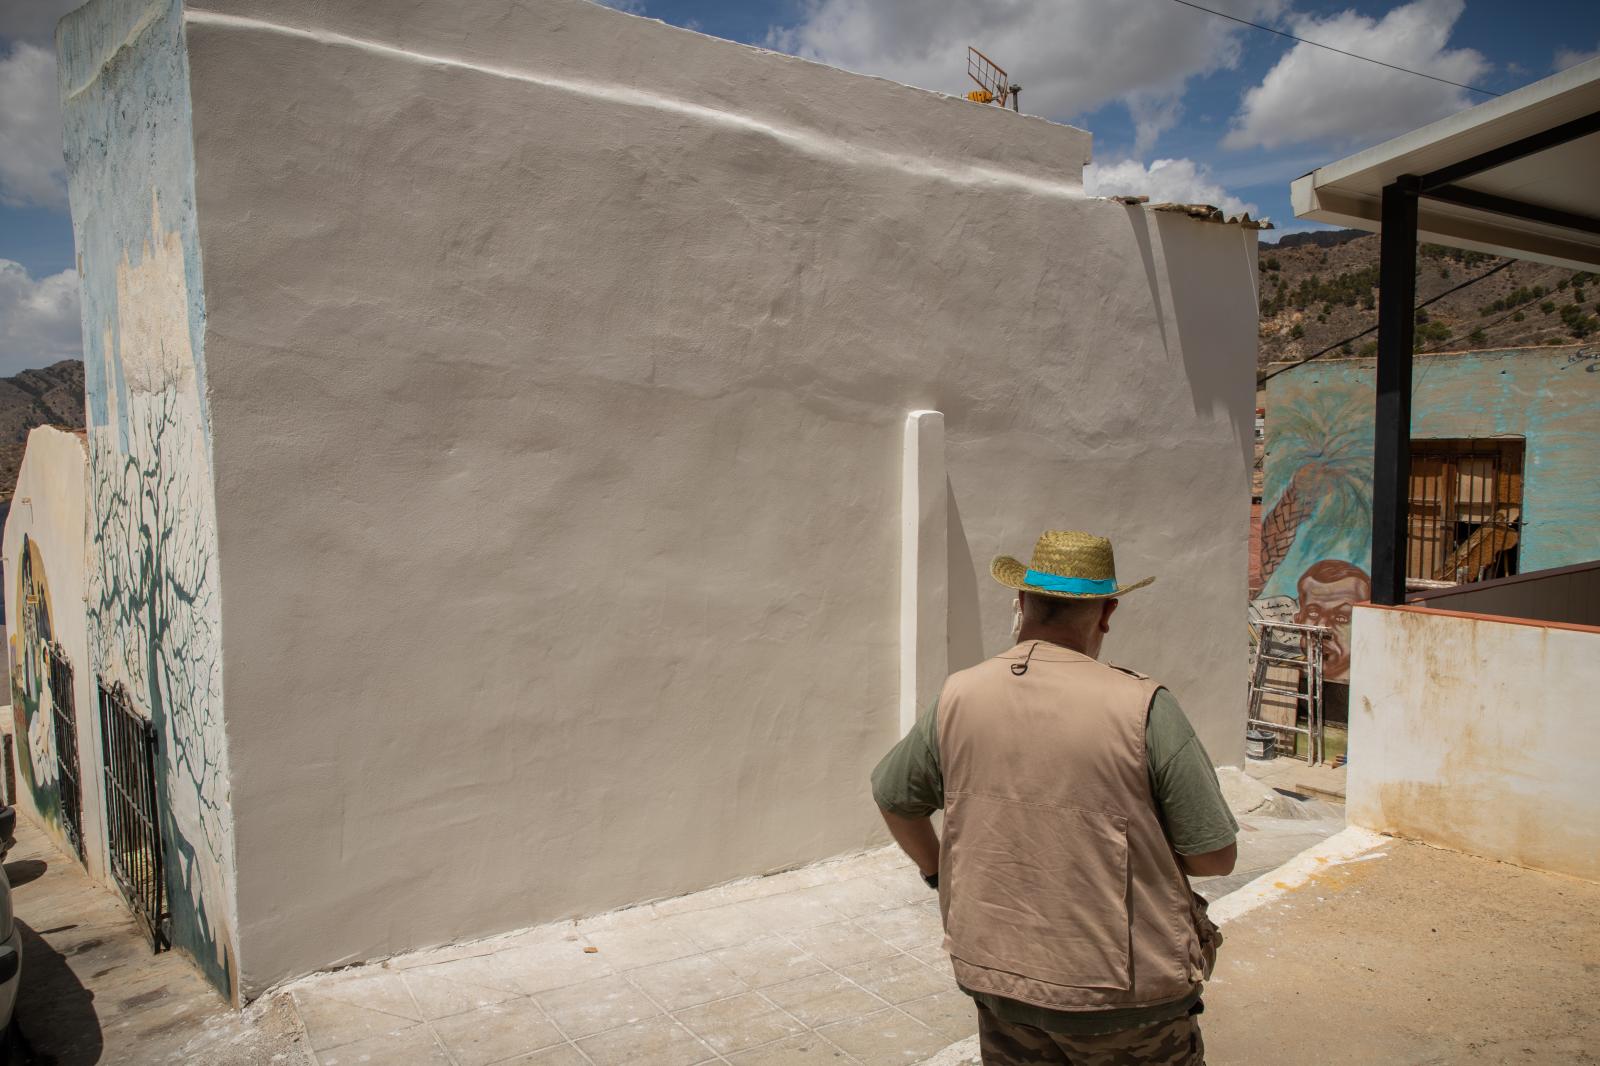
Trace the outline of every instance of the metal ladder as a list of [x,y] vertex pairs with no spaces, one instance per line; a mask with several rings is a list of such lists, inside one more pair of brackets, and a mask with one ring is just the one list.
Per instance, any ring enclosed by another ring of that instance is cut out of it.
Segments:
[[[1252,618],[1251,624],[1258,634],[1255,662],[1249,689],[1247,725],[1281,734],[1301,734],[1307,737],[1306,758],[1309,765],[1319,765],[1324,759],[1323,700],[1323,640],[1329,631],[1324,627]],[[1261,718],[1262,697],[1267,694],[1286,696],[1297,702],[1293,724],[1270,722]],[[1304,690],[1266,684],[1266,676],[1269,663],[1297,668],[1305,681]],[[1299,726],[1298,705],[1306,704],[1306,727]]]

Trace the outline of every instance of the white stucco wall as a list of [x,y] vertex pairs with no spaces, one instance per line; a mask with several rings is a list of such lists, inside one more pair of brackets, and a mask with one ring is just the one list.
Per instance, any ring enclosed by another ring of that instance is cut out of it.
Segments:
[[1124,603],[1107,655],[1169,682],[1219,762],[1242,756],[1246,527],[1255,343],[1255,234],[1081,197],[1086,133],[682,32],[574,0],[515,6],[203,0],[189,11],[198,211],[203,249],[244,990],[310,968],[675,893],[883,840],[866,776],[899,732],[900,476],[907,412],[943,411],[949,496],[948,662],[958,669],[1008,645],[1012,597],[986,576],[993,553],[1026,554],[1043,528],[1081,527],[1113,536],[1124,575],[1161,579]]
[[1520,623],[1487,617],[1424,610],[1359,607],[1354,611],[1347,813],[1351,824],[1513,863],[1600,880],[1600,800],[1593,787],[1593,754],[1600,746],[1596,693],[1600,691],[1600,629]]
[[[79,774],[83,828],[83,862],[92,876],[106,880],[106,843],[96,691],[89,657],[85,606],[87,549],[86,522],[88,455],[82,435],[43,425],[30,431],[3,536],[4,590],[12,680],[12,722],[17,750],[17,797],[22,813],[48,830],[59,846],[70,853],[63,827],[57,759],[58,745],[51,714],[60,696],[52,691],[40,644],[46,637],[62,646],[74,672],[72,697],[79,752]],[[25,542],[31,546],[30,582],[39,602],[31,608],[22,602],[22,555]],[[29,627],[23,618],[30,609],[35,613],[35,626]]]

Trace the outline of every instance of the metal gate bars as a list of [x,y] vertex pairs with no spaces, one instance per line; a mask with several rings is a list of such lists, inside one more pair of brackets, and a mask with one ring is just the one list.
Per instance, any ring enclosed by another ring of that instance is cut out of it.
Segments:
[[75,705],[74,670],[61,645],[50,641],[45,645],[52,705],[52,724],[55,741],[59,797],[64,833],[80,860],[85,856],[82,819],[82,791]]
[[109,687],[101,680],[99,694],[105,772],[108,840],[111,870],[157,953],[169,947],[164,859],[155,786],[156,731],[149,720],[135,712],[122,684]]

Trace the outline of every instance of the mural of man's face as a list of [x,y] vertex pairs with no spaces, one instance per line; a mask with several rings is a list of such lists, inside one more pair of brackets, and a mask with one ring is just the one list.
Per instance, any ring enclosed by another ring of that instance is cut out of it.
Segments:
[[1353,605],[1370,600],[1371,580],[1359,572],[1346,574],[1327,581],[1318,580],[1313,569],[1301,578],[1298,587],[1300,607],[1295,619],[1297,623],[1327,627],[1331,631],[1324,640],[1324,675],[1326,680],[1348,681],[1350,664],[1350,626]]

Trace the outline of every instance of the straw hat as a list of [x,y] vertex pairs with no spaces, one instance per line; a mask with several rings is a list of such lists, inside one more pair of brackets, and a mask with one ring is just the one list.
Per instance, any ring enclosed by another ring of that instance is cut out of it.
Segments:
[[1037,540],[1030,565],[1009,556],[996,556],[991,565],[992,576],[1003,585],[1029,593],[1064,599],[1109,599],[1151,584],[1153,577],[1125,586],[1117,587],[1111,540],[1078,531],[1047,531]]

